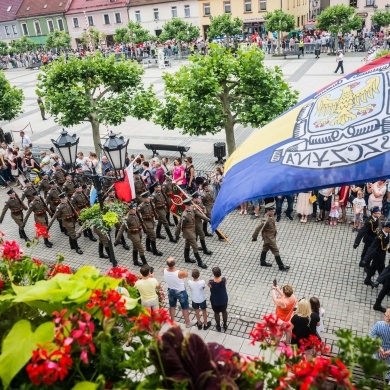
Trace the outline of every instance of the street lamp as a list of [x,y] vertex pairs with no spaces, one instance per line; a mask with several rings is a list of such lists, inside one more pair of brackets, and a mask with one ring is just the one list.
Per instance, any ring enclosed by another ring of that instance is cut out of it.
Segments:
[[79,140],[75,134],[70,136],[67,131],[63,128],[61,133],[57,140],[51,139],[52,143],[58,150],[62,160],[66,166],[72,166],[76,159],[77,155],[77,151]]
[[390,7],[390,4],[386,4],[385,7],[386,11],[389,11]]

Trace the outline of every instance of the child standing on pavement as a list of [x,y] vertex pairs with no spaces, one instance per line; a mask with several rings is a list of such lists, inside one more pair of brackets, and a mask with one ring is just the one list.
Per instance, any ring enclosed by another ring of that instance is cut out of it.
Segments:
[[200,331],[202,328],[202,323],[200,317],[200,309],[202,310],[203,320],[203,329],[206,330],[211,326],[211,321],[208,321],[207,316],[207,307],[205,293],[205,287],[206,285],[204,280],[199,280],[200,274],[199,269],[194,269],[192,272],[192,276],[193,280],[189,280],[188,283],[190,288],[191,294],[192,306],[195,311],[195,315],[197,320],[197,326]]
[[365,199],[363,197],[363,192],[359,191],[356,198],[353,200],[354,224],[352,231],[358,231],[361,227],[363,220],[363,214],[364,208],[366,205]]
[[336,226],[337,225],[337,221],[339,217],[340,213],[339,215],[340,208],[339,195],[335,195],[334,200],[331,204],[331,208],[329,216],[330,218],[330,225]]

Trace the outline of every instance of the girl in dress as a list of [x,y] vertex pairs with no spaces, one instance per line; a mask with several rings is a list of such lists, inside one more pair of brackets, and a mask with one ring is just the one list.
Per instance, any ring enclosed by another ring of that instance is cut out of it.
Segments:
[[330,225],[336,226],[340,213],[340,208],[339,195],[335,195],[334,198],[334,199],[331,204],[331,208],[329,216],[330,218]]
[[310,300],[311,310],[319,315],[320,319],[320,321],[318,325],[317,326],[317,333],[319,337],[320,335],[321,334],[319,333],[324,332],[324,325],[323,320],[325,312],[325,309],[321,307],[319,299],[315,297],[311,297]]
[[296,209],[297,214],[301,214],[301,218],[300,222],[306,223],[308,215],[312,214],[313,210],[313,207],[309,200],[312,195],[312,191],[307,191],[309,192],[299,193],[298,195]]

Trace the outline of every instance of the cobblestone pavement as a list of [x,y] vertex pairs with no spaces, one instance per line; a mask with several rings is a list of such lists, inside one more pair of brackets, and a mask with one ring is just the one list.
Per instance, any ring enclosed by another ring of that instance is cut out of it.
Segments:
[[[241,352],[257,356],[261,351],[256,347],[249,346],[247,338],[253,324],[241,321],[236,316],[257,320],[263,315],[275,311],[270,295],[272,280],[277,277],[279,285],[289,283],[295,288],[297,298],[317,296],[325,309],[325,339],[335,338],[333,331],[339,328],[350,328],[358,335],[365,335],[376,321],[382,317],[380,313],[374,312],[372,308],[378,292],[363,284],[364,274],[358,266],[361,247],[356,250],[352,249],[354,234],[349,226],[345,224],[332,227],[311,220],[306,224],[301,224],[295,214],[292,222],[283,215],[278,225],[278,239],[282,260],[292,268],[287,272],[280,272],[270,253],[267,260],[272,260],[273,268],[260,267],[261,241],[251,243],[251,235],[258,222],[235,211],[226,218],[220,227],[232,243],[219,242],[216,235],[207,239],[207,245],[213,252],[212,256],[201,255],[209,268],[201,273],[201,278],[210,279],[212,266],[220,266],[228,281],[229,307],[229,324],[226,334],[220,334],[211,330],[204,332],[193,327],[191,331],[199,333],[208,341],[218,341]],[[170,142],[190,146],[196,169],[212,171],[215,165],[212,155],[213,142],[224,141],[223,134],[201,137],[182,136],[179,131],[165,131],[151,123],[130,120],[114,129],[130,139],[130,152],[136,154],[142,152],[148,159],[152,155],[143,148],[143,144],[152,138],[159,142]],[[6,70],[7,76],[13,84],[23,88],[26,96],[23,114],[13,122],[2,124],[4,131],[19,130],[30,122],[34,131],[32,137],[34,146],[50,147],[50,138],[57,138],[60,128],[52,119],[42,122],[34,95],[37,71],[19,70]],[[277,65],[282,67],[287,79],[299,90],[301,98],[338,78],[333,74],[335,63],[334,57],[323,56],[318,60],[314,60],[313,55],[307,55],[302,59],[279,59],[267,58],[266,65]],[[64,253],[67,263],[76,268],[88,264],[94,265],[104,272],[110,267],[107,260],[98,258],[98,246],[84,237],[79,238],[79,245],[85,254],[79,255],[70,249],[67,238],[61,233],[56,223],[50,231],[54,245],[51,250],[40,244],[33,254],[48,263],[54,262],[57,253]],[[155,268],[157,278],[162,281],[162,269],[168,256],[175,256],[180,269],[191,271],[192,267],[184,262],[183,255],[184,242],[182,238],[176,245],[166,240],[158,240],[157,247],[164,253],[164,257],[156,257],[147,252],[147,262]],[[81,150],[91,150],[92,140],[89,123],[85,123],[73,128],[80,137]],[[161,98],[163,85],[159,69],[146,69],[145,79],[146,83],[153,83]],[[115,251],[119,264],[135,272],[139,271],[132,264],[131,253],[118,246]],[[347,53],[344,63],[347,72],[359,68],[364,53]],[[8,213],[1,227],[7,238],[19,240],[16,227]],[[236,138],[238,145],[252,133],[252,129],[239,126],[236,130]],[[31,217],[26,227],[27,235],[33,236],[33,218]],[[0,208],[7,197],[5,190],[0,190]],[[177,316],[178,321],[184,322],[179,310]],[[169,71],[177,70],[179,65],[175,64]],[[167,153],[167,157],[174,158],[174,154]],[[382,304],[389,303],[387,297]],[[102,125],[102,134],[106,129]]]

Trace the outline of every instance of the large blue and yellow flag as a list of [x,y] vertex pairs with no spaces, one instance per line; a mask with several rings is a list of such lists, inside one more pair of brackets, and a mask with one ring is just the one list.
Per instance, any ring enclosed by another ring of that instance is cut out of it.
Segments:
[[225,216],[242,202],[272,196],[302,192],[315,188],[325,188],[360,182],[369,182],[390,177],[389,155],[390,147],[390,57],[383,57],[363,67],[308,97],[300,102],[285,113],[251,135],[232,155],[225,164],[225,177],[212,212],[212,226],[213,230],[219,225]]

